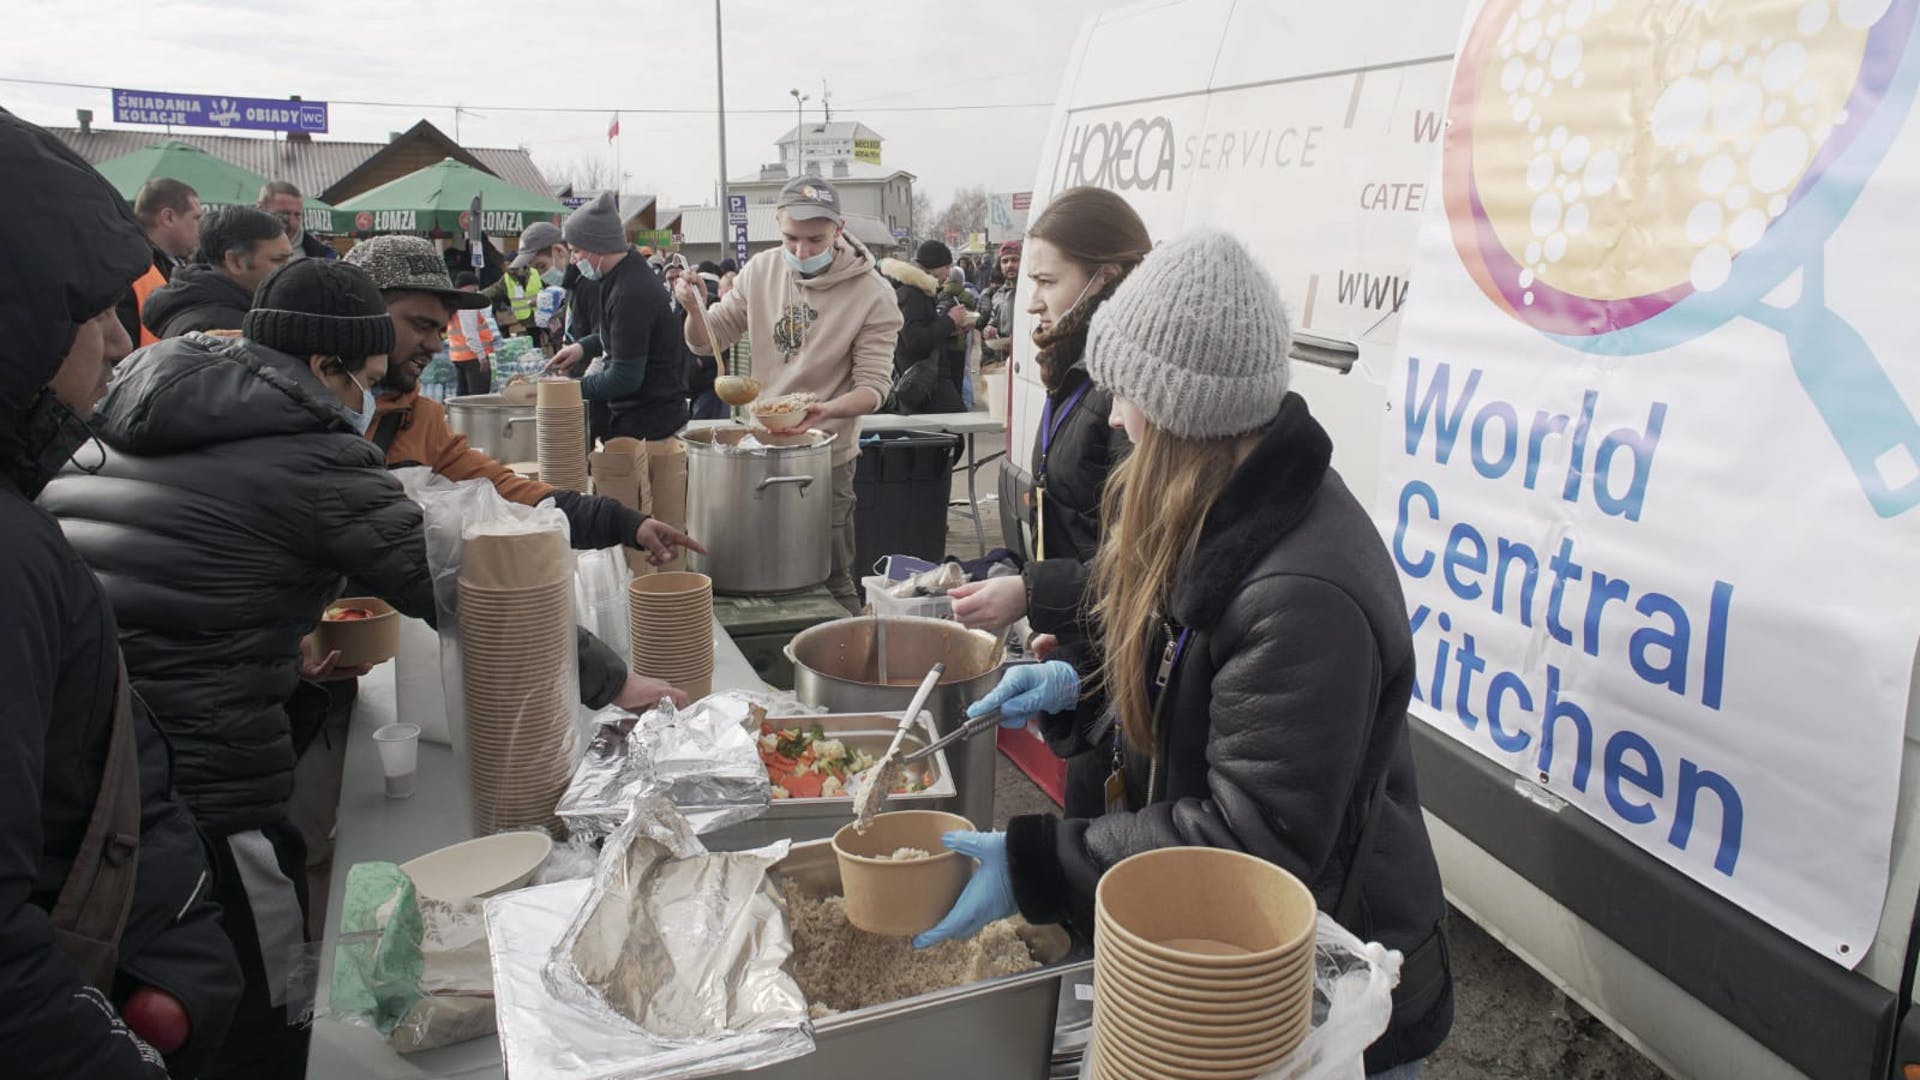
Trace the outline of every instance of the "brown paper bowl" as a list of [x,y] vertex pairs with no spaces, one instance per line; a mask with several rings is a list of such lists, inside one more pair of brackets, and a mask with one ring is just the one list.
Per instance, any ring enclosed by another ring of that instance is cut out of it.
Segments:
[[[1302,882],[1276,865],[1247,854],[1218,848],[1178,847],[1142,852],[1111,867],[1096,886],[1096,909],[1106,915],[1108,930],[1136,951],[1180,968],[1200,970],[1250,970],[1285,958],[1312,941],[1317,910],[1313,896]],[[1159,942],[1194,938],[1232,944],[1251,951],[1229,957],[1169,948]]]
[[1208,1023],[1217,1023],[1254,1010],[1279,1011],[1284,1003],[1311,998],[1312,984],[1310,973],[1290,981],[1275,981],[1255,988],[1231,991],[1203,991],[1169,986],[1114,963],[1109,959],[1101,961],[1110,981],[1120,984],[1128,999],[1176,1016],[1206,1017]]
[[1181,1048],[1125,1040],[1124,1031],[1111,1027],[1103,1028],[1096,1018],[1095,1038],[1100,1041],[1102,1055],[1111,1054],[1116,1064],[1132,1075],[1158,1078],[1177,1077],[1181,1080],[1249,1080],[1271,1069],[1290,1048],[1231,1059],[1202,1061],[1188,1056]]
[[1096,998],[1100,1008],[1112,1008],[1124,1012],[1129,1019],[1148,1024],[1169,1033],[1177,1033],[1198,1043],[1225,1046],[1239,1046],[1258,1042],[1275,1030],[1289,1027],[1311,1013],[1312,999],[1310,990],[1303,994],[1278,994],[1246,998],[1233,1008],[1217,1012],[1162,1002],[1140,992],[1140,988],[1109,972],[1097,971],[1095,981]]
[[781,411],[765,412],[754,412],[753,419],[770,432],[778,433],[790,431],[796,428],[804,421],[808,410],[804,406]]
[[1102,917],[1096,917],[1096,953],[1108,962],[1126,967],[1178,991],[1186,989],[1215,993],[1242,992],[1293,980],[1311,972],[1312,949],[1304,947],[1278,959],[1243,968],[1203,968],[1173,963],[1147,953],[1113,930],[1110,923]]
[[[911,936],[934,926],[950,911],[973,872],[972,861],[946,849],[940,840],[947,831],[972,831],[975,825],[961,816],[938,811],[903,811],[878,814],[864,836],[850,822],[836,833],[831,842],[840,869],[847,917],[855,927],[873,933],[894,936]],[[903,847],[914,847],[933,853],[928,859],[899,862],[878,858]]]
[[401,621],[399,613],[383,600],[373,597],[350,597],[335,601],[327,608],[343,607],[360,608],[373,613],[371,618],[345,622],[322,619],[315,631],[316,644],[322,656],[336,650],[340,651],[339,666],[377,665],[392,659],[397,654]]
[[1265,1016],[1230,1025],[1210,1025],[1194,1020],[1171,1018],[1136,1008],[1130,1003],[1112,996],[1097,1006],[1114,1022],[1143,1038],[1150,1038],[1216,1057],[1230,1057],[1263,1053],[1283,1044],[1303,1020],[1311,1020],[1311,1010]]
[[657,597],[677,597],[681,595],[712,595],[712,580],[708,575],[687,571],[673,571],[660,573],[632,581],[629,592],[634,596]]
[[570,552],[565,538],[558,529],[537,532],[481,533],[464,538],[461,554],[460,584],[484,590],[528,590],[552,587],[569,579],[571,572]]
[[579,406],[583,403],[580,381],[569,378],[543,378],[538,384],[536,398],[539,407],[552,408],[570,405]]

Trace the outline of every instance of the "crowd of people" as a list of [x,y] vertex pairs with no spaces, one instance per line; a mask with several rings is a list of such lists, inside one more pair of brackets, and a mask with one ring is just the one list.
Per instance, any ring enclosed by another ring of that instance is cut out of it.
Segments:
[[[1420,812],[1405,715],[1415,667],[1398,580],[1367,514],[1330,466],[1330,438],[1289,384],[1289,326],[1276,288],[1243,244],[1220,232],[1154,240],[1123,198],[1090,188],[1059,192],[1027,233],[980,266],[928,241],[909,260],[881,259],[845,230],[838,192],[817,177],[795,178],[778,196],[779,244],[736,266],[634,248],[610,195],[527,231],[493,282],[459,281],[432,240],[383,235],[337,253],[301,229],[301,195],[270,184],[256,208],[205,209],[185,184],[155,181],[130,206],[57,138],[0,110],[0,161],[24,203],[0,229],[0,591],[0,975],[0,1052],[18,1074],[37,1077],[301,1077],[311,994],[300,960],[318,932],[356,670],[313,648],[311,630],[348,581],[409,615],[435,620],[421,514],[388,470],[410,464],[564,512],[576,548],[631,547],[662,563],[704,542],[616,502],[529,481],[465,444],[419,379],[438,354],[453,351],[465,391],[488,386],[487,343],[527,332],[594,405],[594,435],[662,441],[715,408],[716,358],[743,347],[764,395],[812,394],[803,426],[832,434],[832,594],[855,608],[853,512],[859,417],[878,410],[953,411],[971,406],[971,371],[1012,349],[1016,283],[1023,274],[1046,407],[1033,450],[1035,552],[1024,573],[956,591],[955,617],[997,631],[1028,618],[1042,663],[1012,668],[976,710],[1037,725],[1069,767],[1065,811],[945,838],[978,864],[955,909],[916,945],[969,935],[1002,916],[1086,925],[1101,872],[1134,852],[1183,843],[1243,849],[1292,871],[1355,932],[1406,954],[1389,1031],[1367,1053],[1368,1074],[1406,1080],[1446,1035],[1453,1007],[1439,878]],[[578,638],[580,701],[640,710],[683,693],[626,665],[583,629]]]

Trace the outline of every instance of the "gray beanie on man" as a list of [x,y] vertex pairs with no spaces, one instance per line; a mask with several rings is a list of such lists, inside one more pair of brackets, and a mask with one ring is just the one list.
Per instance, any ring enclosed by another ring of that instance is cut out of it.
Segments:
[[1092,318],[1084,355],[1092,380],[1138,407],[1150,422],[1178,438],[1199,439],[1239,436],[1264,428],[1277,414],[1289,387],[1290,328],[1276,285],[1244,245],[1229,234],[1209,228],[1156,247],[1117,288]]
[[621,216],[612,193],[604,192],[591,202],[576,209],[569,215],[564,224],[564,238],[570,246],[595,254],[607,254],[625,251],[628,246]]

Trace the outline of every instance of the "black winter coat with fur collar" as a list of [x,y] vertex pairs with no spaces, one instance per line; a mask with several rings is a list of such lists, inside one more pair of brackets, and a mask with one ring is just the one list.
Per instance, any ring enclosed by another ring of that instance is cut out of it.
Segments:
[[[1085,918],[1103,870],[1136,852],[1180,844],[1243,850],[1284,867],[1310,886],[1323,911],[1336,911],[1377,789],[1385,798],[1360,878],[1349,930],[1425,960],[1407,964],[1390,1028],[1366,1055],[1369,1073],[1425,1056],[1440,1044],[1451,1024],[1452,994],[1441,928],[1446,911],[1438,870],[1421,814],[1407,723],[1415,666],[1405,602],[1394,569],[1369,515],[1329,466],[1332,442],[1299,397],[1290,394],[1265,438],[1239,466],[1208,516],[1192,568],[1173,585],[1172,619],[1192,634],[1166,690],[1156,770],[1145,752],[1129,756],[1130,811],[1083,820],[1027,815],[1009,823],[1008,854],[1016,899],[1027,918],[1038,923]],[[1078,716],[1043,718],[1057,744],[1065,726],[1085,727],[1102,705],[1089,701]]]

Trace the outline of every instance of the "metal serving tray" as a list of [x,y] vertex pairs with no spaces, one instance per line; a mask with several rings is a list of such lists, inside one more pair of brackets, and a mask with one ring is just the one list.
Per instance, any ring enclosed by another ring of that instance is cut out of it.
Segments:
[[[828,839],[854,817],[852,795],[821,798],[774,798],[766,814],[754,820],[702,836],[703,843],[712,851],[734,851],[763,846],[783,838],[797,842]],[[899,724],[900,712],[767,717],[776,728],[820,726],[827,734],[878,759],[885,753]],[[927,770],[930,786],[921,792],[890,796],[883,805],[887,810],[953,810],[958,794],[944,748],[919,765]],[[911,752],[929,744],[936,736],[925,713],[902,739],[903,752]]]
[[[813,1054],[763,1069],[725,1074],[737,1080],[843,1080],[847,1078],[911,1076],[915,1080],[1047,1080],[1054,1053],[1057,1006],[1064,982],[1091,979],[1092,948],[1076,944],[1064,929],[1035,926],[1026,939],[1040,968],[831,1016],[815,1022],[816,1048]],[[796,844],[787,858],[773,868],[776,881],[814,896],[840,893],[839,869],[828,840]]]

